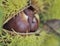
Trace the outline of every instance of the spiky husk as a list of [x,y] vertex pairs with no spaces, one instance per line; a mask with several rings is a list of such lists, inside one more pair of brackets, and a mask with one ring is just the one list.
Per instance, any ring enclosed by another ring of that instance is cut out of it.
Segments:
[[[15,35],[15,36],[10,35],[9,33],[6,32],[4,33],[3,30],[0,29],[0,31],[2,31],[2,32],[0,32],[0,46],[6,46],[7,45],[7,46],[60,46],[60,36],[57,36],[56,34],[53,33],[47,34],[45,30],[42,30],[42,32],[40,33],[40,36],[35,36],[36,35],[26,36],[26,37],[23,37],[19,35]],[[0,28],[2,28],[1,26],[3,25],[4,21],[6,21],[7,18],[9,18],[11,15],[10,14],[15,13],[15,10],[16,10],[16,12],[19,11],[19,9],[22,9],[22,7],[25,7],[27,4],[26,3],[27,1],[25,2],[25,0],[8,0],[7,4],[9,4],[9,5],[4,5],[2,4],[2,1],[4,1],[4,0],[0,0]],[[50,4],[49,9],[46,11],[43,8],[45,5],[42,5],[42,4],[45,4],[43,3],[43,0],[36,0],[36,1],[38,1],[39,3],[36,4],[36,3],[32,5],[36,5],[37,8],[39,8],[41,14],[40,16],[43,15],[43,18],[41,19],[48,20],[48,19],[60,19],[59,15],[60,13],[59,12],[60,11],[59,8],[60,8],[59,3],[60,3],[60,0],[54,0],[54,2],[51,3],[52,0],[46,0],[46,1],[44,1],[44,2],[46,2]],[[21,3],[17,3],[17,2],[22,1]],[[31,0],[35,2],[35,0]],[[41,5],[40,5],[40,1],[41,1]],[[22,2],[25,2],[25,3],[22,3]],[[16,7],[15,5],[17,5]],[[15,1],[17,1],[15,2]],[[14,3],[16,3],[14,4]],[[20,5],[22,5],[20,6]],[[6,14],[8,14],[6,15]],[[37,5],[38,4],[38,5]],[[39,6],[40,5],[40,6]],[[20,7],[21,7],[21,8]]]

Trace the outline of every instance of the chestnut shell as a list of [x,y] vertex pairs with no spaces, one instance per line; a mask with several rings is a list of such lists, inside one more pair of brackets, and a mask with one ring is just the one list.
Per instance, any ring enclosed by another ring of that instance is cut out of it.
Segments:
[[[39,25],[38,22],[39,24],[38,19],[33,15],[35,14],[34,11],[35,9],[32,7],[30,7],[21,12],[17,14],[11,19],[6,23],[3,25],[3,28],[7,30],[12,31],[13,28],[16,32],[24,33],[29,32],[34,32],[38,29]],[[26,17],[27,17],[27,18],[26,19]]]

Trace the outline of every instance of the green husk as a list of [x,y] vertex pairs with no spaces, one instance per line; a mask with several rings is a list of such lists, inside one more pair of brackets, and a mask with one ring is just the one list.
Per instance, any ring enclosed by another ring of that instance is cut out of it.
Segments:
[[[24,36],[26,37],[19,35],[12,35],[7,32],[8,31],[3,31],[2,27],[4,22],[9,18],[12,17],[12,14],[16,14],[14,13],[19,12],[19,10],[23,9],[23,6],[24,8],[27,4],[28,0],[7,0],[7,3],[5,0],[1,0],[0,1],[0,32],[1,30],[0,35],[0,46],[60,46],[60,36],[57,35],[53,33],[50,33],[50,34],[45,31],[46,30],[41,30],[42,32],[41,31],[40,36],[31,35],[29,36]],[[60,0],[44,0],[46,1],[42,0],[32,0],[34,6],[36,6],[39,10],[40,12],[38,13],[41,13],[40,16],[42,15],[43,17],[42,18],[44,21],[52,19],[60,19],[60,15],[59,17],[60,13],[59,14],[60,10],[60,6],[59,3],[60,5]],[[45,3],[49,4],[48,7],[48,9],[47,10],[43,8],[46,6]],[[3,1],[5,1],[6,3],[6,5],[2,4]],[[36,2],[37,2],[37,3],[36,4]]]

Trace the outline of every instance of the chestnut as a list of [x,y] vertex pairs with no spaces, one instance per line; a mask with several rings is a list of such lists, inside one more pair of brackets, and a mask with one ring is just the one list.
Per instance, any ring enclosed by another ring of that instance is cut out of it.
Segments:
[[28,17],[28,21],[30,25],[30,32],[34,32],[38,29],[39,25],[39,20],[36,18],[34,10],[35,12],[35,9],[31,8],[33,9],[29,9],[29,8],[23,11],[25,12],[25,13]]
[[20,13],[19,13],[14,17],[10,20],[9,19],[8,23],[4,24],[7,26],[4,26],[5,29],[13,31],[12,30],[13,28],[16,32],[27,33],[25,32],[30,31],[28,20],[26,18],[23,12],[22,12]]
[[12,31],[13,28],[16,32],[24,33],[29,32],[34,32],[38,29],[39,25],[39,21],[37,17],[35,15],[35,9],[32,7],[30,7],[22,11],[15,15],[15,17],[14,17],[8,21],[8,22],[3,25],[3,28],[8,30]]

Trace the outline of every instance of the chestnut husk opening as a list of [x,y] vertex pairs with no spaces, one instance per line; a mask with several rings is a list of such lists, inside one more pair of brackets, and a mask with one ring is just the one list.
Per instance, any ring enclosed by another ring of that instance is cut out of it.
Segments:
[[[31,27],[33,24],[30,25],[29,21],[28,23],[28,19],[26,23],[21,22],[23,21],[20,22],[21,19],[23,19],[19,17],[23,15],[18,16],[20,15],[19,14],[23,12],[27,15],[25,11],[26,9],[25,9],[21,12],[20,12],[17,14],[6,23],[3,25],[3,29],[5,29],[11,31],[12,31],[13,28],[16,32],[23,33],[28,33],[37,31],[38,27],[39,27],[38,20],[36,18],[36,22],[34,26],[34,29],[31,29]],[[33,12],[36,10],[31,6],[27,8],[28,9],[32,11]],[[19,23],[23,23],[19,25],[17,25],[18,21]],[[19,28],[19,26],[20,26],[23,25],[22,28]],[[27,12],[29,12],[28,10]],[[24,27],[24,28],[23,29],[23,27]]]

